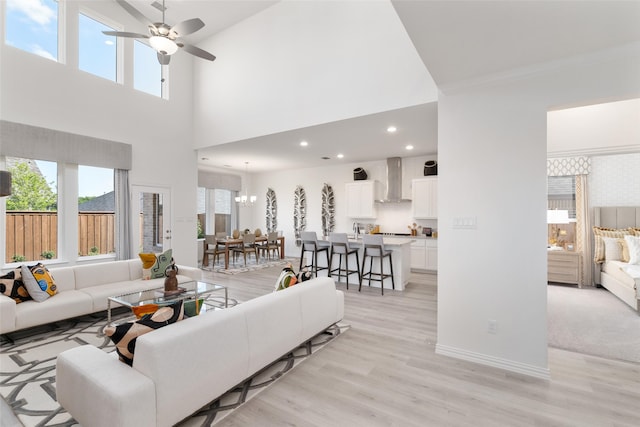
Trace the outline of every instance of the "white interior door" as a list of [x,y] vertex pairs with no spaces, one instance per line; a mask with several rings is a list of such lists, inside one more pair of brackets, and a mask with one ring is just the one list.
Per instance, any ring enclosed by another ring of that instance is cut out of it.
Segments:
[[161,253],[171,247],[171,200],[169,188],[160,187],[134,186],[132,188],[132,207],[133,243],[132,253]]

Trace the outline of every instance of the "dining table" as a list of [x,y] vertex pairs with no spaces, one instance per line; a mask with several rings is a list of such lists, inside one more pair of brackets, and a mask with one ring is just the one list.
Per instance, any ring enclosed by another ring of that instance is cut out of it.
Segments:
[[[243,238],[236,238],[229,237],[224,239],[218,239],[217,242],[219,244],[224,244],[225,248],[225,269],[229,269],[229,255],[230,249],[235,246],[239,246],[243,244]],[[280,250],[280,258],[284,260],[284,254],[285,240],[284,236],[278,236],[277,241],[279,242]],[[259,243],[267,242],[267,236],[262,236],[256,237],[255,241],[257,245]]]

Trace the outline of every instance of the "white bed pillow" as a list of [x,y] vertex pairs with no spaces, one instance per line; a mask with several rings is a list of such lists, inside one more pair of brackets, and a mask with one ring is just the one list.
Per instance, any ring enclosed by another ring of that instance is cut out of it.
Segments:
[[626,242],[629,249],[629,264],[640,264],[640,237],[628,235],[624,237]]
[[620,261],[622,258],[622,248],[619,241],[619,238],[615,237],[602,237],[604,242],[605,252],[605,261]]

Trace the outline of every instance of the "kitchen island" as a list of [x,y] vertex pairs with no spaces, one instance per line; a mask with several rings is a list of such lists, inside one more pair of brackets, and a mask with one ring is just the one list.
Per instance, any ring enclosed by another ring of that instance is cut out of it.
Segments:
[[[411,271],[411,244],[414,240],[410,237],[404,238],[390,238],[384,237],[383,239],[385,250],[392,250],[393,273],[395,286],[395,290],[402,291],[408,282]],[[349,239],[349,245],[354,248],[359,248],[359,255],[360,265],[356,268],[361,269],[363,260],[363,246],[361,237],[355,239],[352,234]],[[350,290],[352,286],[358,287],[357,274],[352,274],[349,278]],[[379,272],[380,266],[379,259],[373,258],[373,272]],[[349,263],[349,269],[356,269],[355,256],[348,257]],[[387,278],[384,281],[384,289],[392,289],[392,283],[391,278]],[[339,256],[334,256],[331,269],[338,268]],[[380,282],[376,281],[371,281],[371,287],[380,287]],[[385,262],[385,273],[390,271],[387,262]],[[346,283],[346,277],[341,277],[339,282]],[[368,280],[363,280],[363,287],[368,286]],[[337,272],[331,276],[337,280]],[[367,260],[367,270],[368,268],[369,260]]]

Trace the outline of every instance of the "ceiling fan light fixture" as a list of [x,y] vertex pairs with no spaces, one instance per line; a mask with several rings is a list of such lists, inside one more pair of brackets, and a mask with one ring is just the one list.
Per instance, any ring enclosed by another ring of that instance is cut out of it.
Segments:
[[152,36],[149,40],[152,47],[157,51],[165,55],[171,55],[175,53],[178,49],[178,45],[172,40],[166,37],[158,36]]

